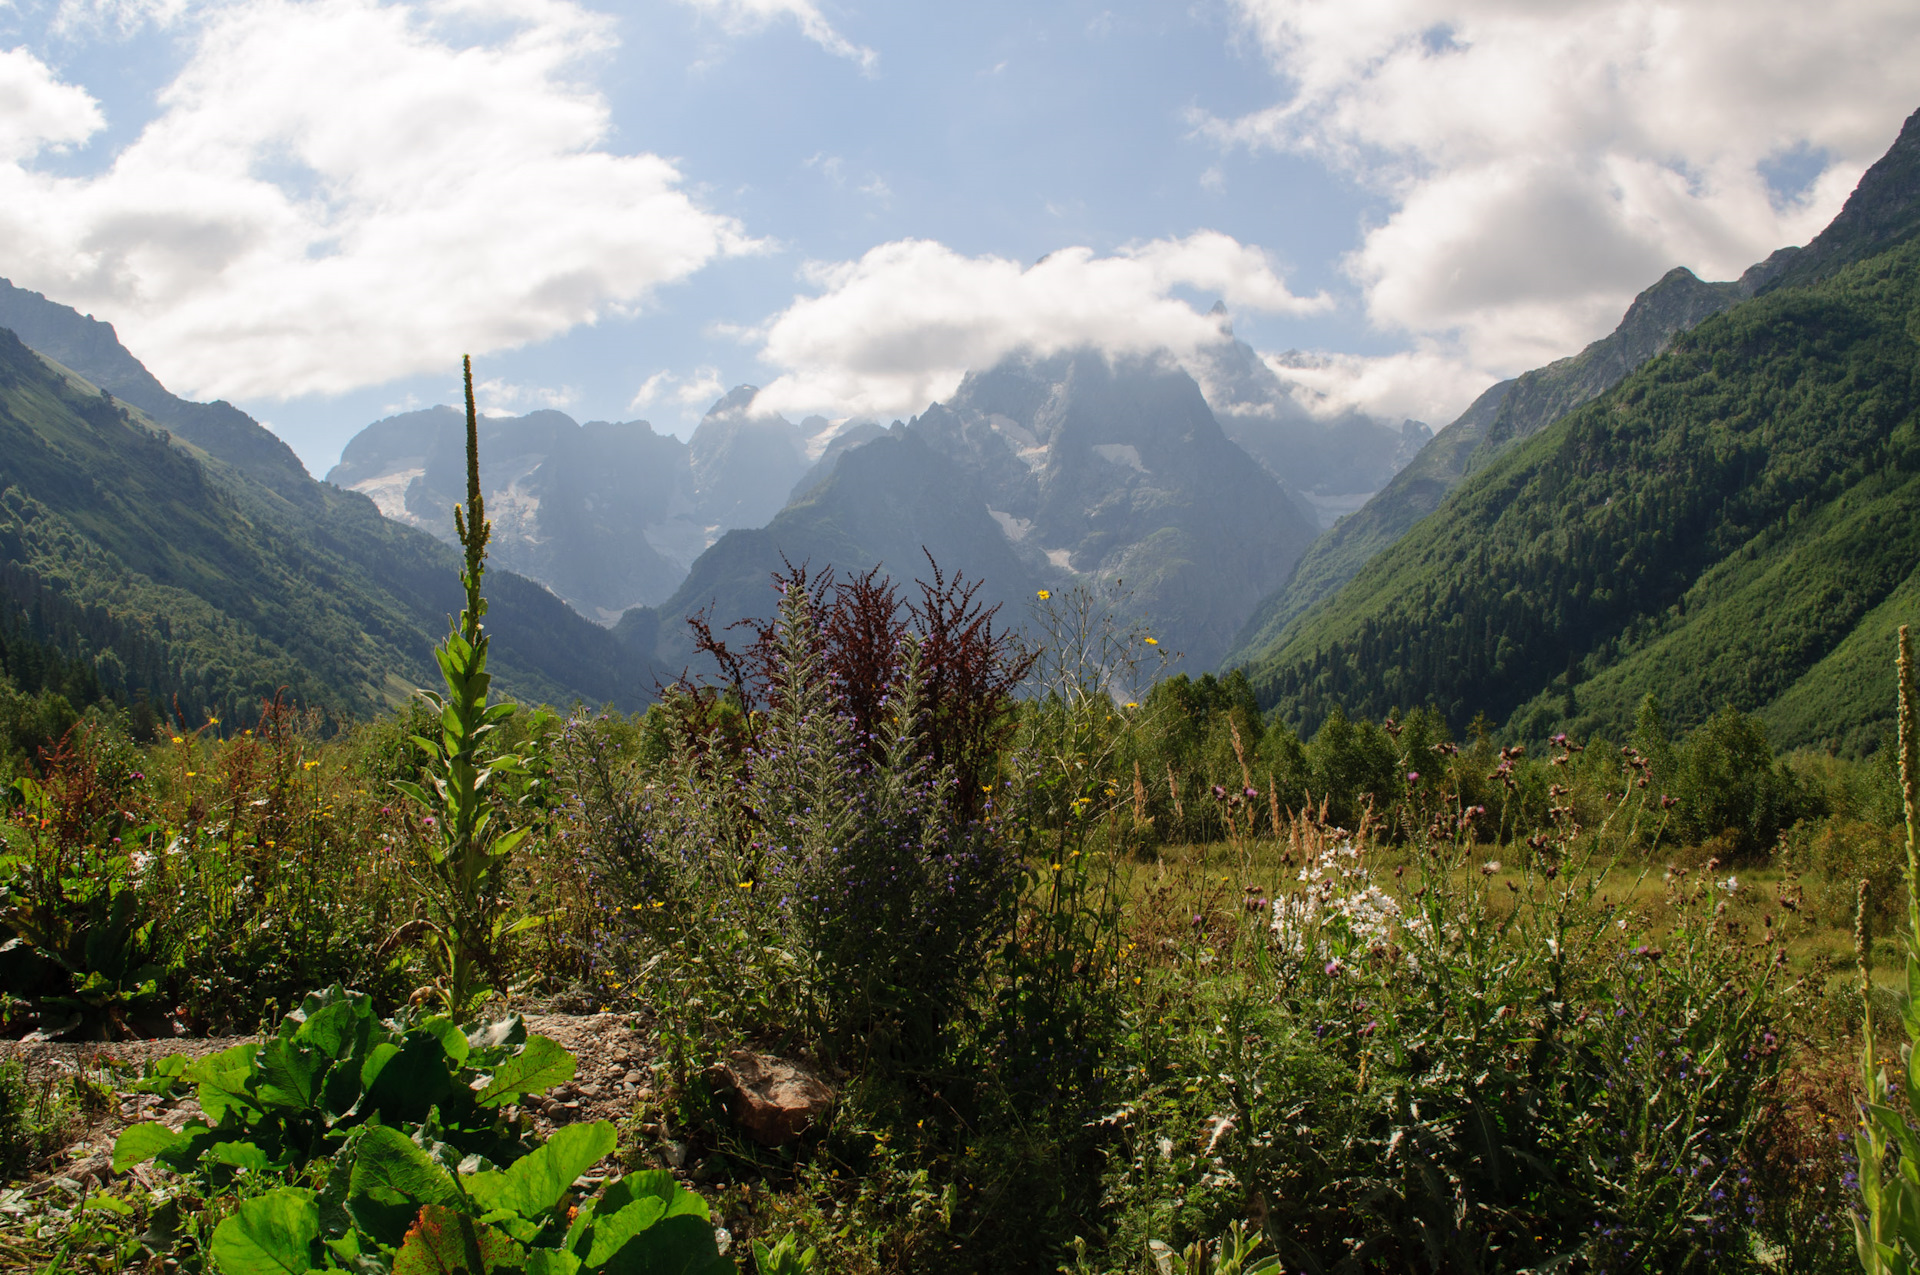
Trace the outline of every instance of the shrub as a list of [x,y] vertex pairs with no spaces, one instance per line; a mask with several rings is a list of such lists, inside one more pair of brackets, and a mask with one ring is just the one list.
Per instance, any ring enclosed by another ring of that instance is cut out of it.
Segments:
[[[829,658],[819,607],[824,595],[792,580],[782,596],[778,617],[753,650],[757,684],[740,686],[758,704],[750,738],[737,753],[707,730],[713,698],[689,687],[671,691],[666,710],[685,726],[664,765],[637,774],[610,762],[605,728],[576,721],[560,748],[579,784],[595,858],[620,919],[618,934],[640,962],[648,951],[671,957],[684,975],[730,999],[759,1030],[777,1033],[797,1026],[811,1042],[837,1052],[857,1037],[921,1053],[933,1047],[946,1016],[975,977],[981,957],[1007,929],[1017,871],[1016,854],[993,820],[968,819],[954,766],[935,762],[933,736],[941,723],[978,722],[976,710],[942,704],[931,695],[927,640],[909,631],[880,666],[893,678],[870,706],[865,731]],[[949,739],[949,758],[969,748],[965,731]]]

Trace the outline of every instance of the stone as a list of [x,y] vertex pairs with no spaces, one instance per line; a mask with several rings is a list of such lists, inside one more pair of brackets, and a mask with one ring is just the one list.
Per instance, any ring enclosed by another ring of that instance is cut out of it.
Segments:
[[703,1076],[743,1130],[760,1146],[775,1147],[797,1140],[801,1134],[832,1107],[835,1093],[818,1076],[794,1063],[746,1051],[737,1051],[706,1069]]

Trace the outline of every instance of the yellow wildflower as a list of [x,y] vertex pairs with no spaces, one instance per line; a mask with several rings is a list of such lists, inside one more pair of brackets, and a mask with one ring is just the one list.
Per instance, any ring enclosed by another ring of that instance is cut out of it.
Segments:
[[1146,637],[1144,640],[1146,644],[1157,646],[1158,644],[1157,639],[1150,637]]
[[1037,597],[1042,601],[1050,599],[1050,590],[1045,589],[1037,590]]

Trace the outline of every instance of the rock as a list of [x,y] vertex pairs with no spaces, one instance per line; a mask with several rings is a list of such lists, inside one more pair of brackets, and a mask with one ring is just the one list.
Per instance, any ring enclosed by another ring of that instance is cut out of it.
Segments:
[[734,1119],[754,1141],[770,1148],[793,1141],[833,1105],[834,1092],[814,1074],[793,1063],[745,1051],[735,1051],[723,1062],[713,1064],[702,1076],[725,1103]]

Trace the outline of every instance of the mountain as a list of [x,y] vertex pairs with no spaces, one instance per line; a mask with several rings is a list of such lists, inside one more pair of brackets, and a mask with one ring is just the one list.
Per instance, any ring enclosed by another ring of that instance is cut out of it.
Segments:
[[869,427],[847,432],[844,451],[830,445],[818,470],[799,483],[794,502],[761,531],[728,533],[695,563],[688,580],[657,615],[627,617],[619,629],[671,667],[685,651],[679,618],[710,603],[722,621],[767,610],[766,580],[784,561],[862,570],[880,563],[899,578],[925,574],[924,545],[944,571],[982,580],[995,601],[1025,600],[1037,588],[1083,579],[1106,586],[1120,580],[1163,643],[1199,667],[1211,667],[1244,619],[1249,600],[1277,585],[1316,530],[1311,513],[1224,434],[1192,376],[1162,360],[1120,360],[1082,351],[1040,359],[1017,355],[966,377],[952,398],[874,438]]
[[758,388],[746,384],[732,390],[709,409],[690,440],[689,458],[704,520],[720,529],[762,526],[785,505],[793,486],[808,469],[807,438],[800,429],[778,414],[752,410]]
[[11,330],[29,347],[143,412],[150,420],[290,500],[311,504],[317,497],[306,469],[286,442],[225,401],[209,403],[188,402],[173,395],[120,343],[112,326],[0,278],[0,327]]
[[1281,589],[1263,600],[1227,655],[1227,663],[1245,663],[1272,647],[1295,618],[1353,578],[1364,564],[1426,517],[1466,477],[1518,442],[1607,390],[1667,347],[1677,335],[1750,296],[1779,270],[1793,250],[1783,250],[1732,282],[1705,282],[1683,267],[1675,269],[1637,296],[1615,331],[1574,355],[1489,388],[1359,509],[1322,534],[1305,553],[1293,575]]
[[[1325,417],[1315,416],[1297,399],[1295,391],[1245,342],[1234,338],[1224,305],[1217,303],[1212,313],[1227,341],[1200,350],[1189,365],[1226,435],[1261,463],[1280,483],[1309,502],[1323,526],[1351,511],[1388,483],[1433,435],[1424,422],[1406,421],[1397,428],[1354,410]],[[1291,350],[1277,360],[1298,367],[1310,366],[1310,357]]]
[[[108,694],[137,698],[240,721],[258,709],[258,699],[284,687],[300,702],[335,713],[362,717],[439,680],[430,651],[460,603],[456,554],[434,538],[382,518],[370,499],[319,483],[274,458],[277,438],[233,408],[197,414],[165,392],[105,329],[69,312],[65,332],[95,339],[69,342],[62,352],[199,429],[212,448],[171,432],[119,390],[109,394],[77,373],[35,353],[9,330],[0,332],[0,621],[67,658],[88,660]],[[488,576],[496,671],[502,689],[519,697],[565,704],[574,698],[638,707],[651,697],[653,668],[538,585],[505,570]],[[40,333],[62,334],[59,316],[43,317]]]
[[[1248,665],[1260,700],[1309,728],[1335,707],[1370,715],[1430,702],[1457,721],[1481,710],[1524,738],[1556,728],[1624,734],[1642,695],[1657,693],[1674,722],[1694,723],[1727,702],[1762,715],[1777,745],[1818,744],[1855,751],[1873,747],[1889,716],[1882,677],[1893,627],[1920,603],[1920,343],[1913,319],[1920,309],[1920,111],[1885,158],[1867,172],[1839,219],[1806,249],[1778,255],[1739,285],[1755,294],[1672,338],[1665,351],[1579,409],[1464,462],[1465,477],[1416,528],[1377,554],[1337,593],[1305,612]],[[1485,446],[1521,387],[1516,383],[1485,417]]]
[[907,426],[896,427],[842,454],[830,473],[761,528],[729,530],[696,561],[687,579],[667,602],[657,609],[636,609],[622,618],[614,634],[675,672],[695,663],[686,617],[708,611],[717,631],[735,620],[768,616],[775,607],[770,576],[790,563],[813,571],[863,571],[877,566],[902,583],[929,576],[928,549],[946,576],[962,575],[982,585],[977,601],[1002,607],[1009,619],[1023,613],[1023,603],[1054,576],[1039,574],[1015,552],[988,510],[985,494],[973,478]]
[[[657,434],[646,421],[578,423],[559,411],[482,418],[482,484],[495,525],[492,548],[499,563],[545,585],[583,614],[609,626],[631,607],[660,604],[683,582],[694,559],[728,528],[764,525],[786,502],[795,482],[810,467],[806,434],[779,415],[751,411],[755,388],[742,385],[717,402],[687,442]],[[327,481],[370,496],[387,516],[454,543],[449,508],[464,497],[464,413],[443,406],[375,421],[351,438]]]
[[[494,527],[491,550],[498,564],[539,581],[581,613],[608,625],[629,607],[663,601],[680,582],[691,559],[708,543],[707,526],[696,509],[686,442],[655,434],[646,421],[578,423],[559,411],[542,411],[516,417],[483,417],[479,426],[483,490]],[[454,542],[450,509],[465,497],[464,413],[442,406],[376,421],[350,440],[327,481],[366,494],[388,517]]]

